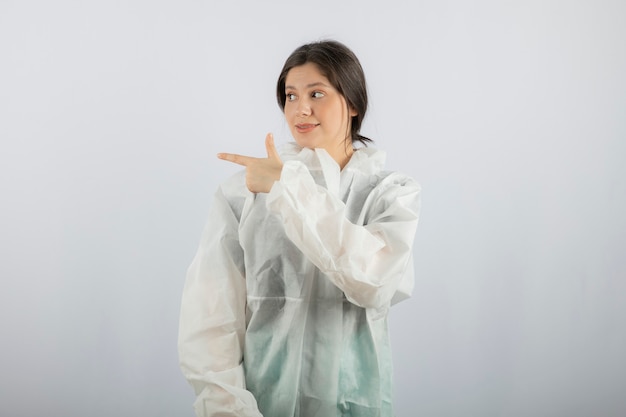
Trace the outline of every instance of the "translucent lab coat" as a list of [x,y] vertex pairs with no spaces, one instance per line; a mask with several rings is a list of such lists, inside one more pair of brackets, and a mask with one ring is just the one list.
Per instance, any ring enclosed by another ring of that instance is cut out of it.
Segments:
[[284,165],[281,176],[268,194],[252,194],[245,186],[244,172],[235,175],[218,189],[198,251],[189,269],[183,293],[179,333],[179,354],[182,371],[195,390],[197,397],[194,407],[198,416],[279,417],[330,417],[334,416],[375,417],[392,417],[392,366],[387,324],[387,313],[390,305],[410,296],[413,286],[412,247],[418,219],[420,186],[406,175],[382,171],[385,153],[369,148],[357,150],[342,171],[325,150],[300,148],[295,144],[289,144],[280,152]]

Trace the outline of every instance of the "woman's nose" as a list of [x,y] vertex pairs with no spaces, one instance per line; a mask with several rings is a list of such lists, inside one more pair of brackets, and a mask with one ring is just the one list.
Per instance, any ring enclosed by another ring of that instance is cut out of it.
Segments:
[[310,115],[311,113],[311,109],[307,102],[300,102],[297,109],[297,115],[301,117],[305,117]]

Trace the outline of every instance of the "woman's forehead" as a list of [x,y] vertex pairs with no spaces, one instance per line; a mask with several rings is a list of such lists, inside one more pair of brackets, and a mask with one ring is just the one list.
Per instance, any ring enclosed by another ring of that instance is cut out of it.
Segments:
[[302,65],[296,66],[290,69],[287,74],[285,81],[286,87],[299,88],[306,88],[320,85],[324,85],[328,87],[332,87],[331,83],[325,75],[324,76],[316,64],[308,62]]

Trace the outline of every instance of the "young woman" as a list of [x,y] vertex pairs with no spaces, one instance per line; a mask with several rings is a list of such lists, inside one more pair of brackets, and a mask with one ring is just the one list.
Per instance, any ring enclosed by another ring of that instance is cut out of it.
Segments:
[[356,56],[340,42],[326,41],[300,46],[287,60],[277,82],[277,98],[295,141],[277,152],[271,134],[266,137],[267,159],[223,153],[217,157],[246,167],[218,188],[198,251],[189,269],[182,299],[179,340],[180,366],[197,393],[195,409],[198,416],[329,417],[333,416],[392,417],[392,367],[386,315],[391,305],[410,296],[413,286],[412,247],[419,214],[419,185],[408,176],[383,170],[384,153],[370,148],[353,146],[358,142],[366,145],[370,140],[358,133],[368,105],[364,74]]

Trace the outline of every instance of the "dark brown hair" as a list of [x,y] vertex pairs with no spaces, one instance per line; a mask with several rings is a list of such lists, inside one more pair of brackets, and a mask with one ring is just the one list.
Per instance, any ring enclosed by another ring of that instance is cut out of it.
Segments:
[[326,77],[335,89],[343,96],[347,103],[348,110],[352,109],[356,111],[356,116],[352,116],[350,136],[353,143],[358,141],[365,145],[373,140],[363,136],[359,132],[367,109],[368,101],[365,77],[362,67],[357,57],[348,47],[337,41],[327,40],[306,44],[299,47],[288,57],[278,78],[276,93],[279,106],[283,112],[286,102],[285,85],[287,74],[292,68],[309,63],[314,63],[322,74]]

